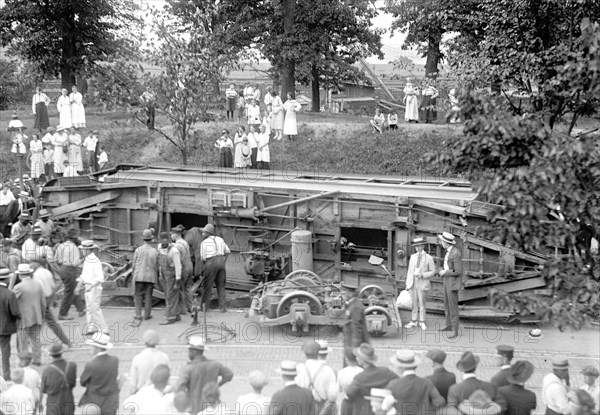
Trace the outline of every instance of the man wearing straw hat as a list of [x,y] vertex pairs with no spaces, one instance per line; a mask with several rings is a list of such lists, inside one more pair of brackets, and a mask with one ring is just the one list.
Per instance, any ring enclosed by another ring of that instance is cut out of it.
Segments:
[[179,291],[180,296],[179,305],[179,310],[183,315],[186,312],[191,312],[192,302],[192,295],[191,290],[193,274],[193,264],[191,258],[190,244],[183,238],[184,226],[180,224],[170,230],[171,238],[173,245],[180,253],[181,265],[182,265],[180,286]]
[[298,376],[296,378],[296,382],[298,386],[306,388],[310,390],[316,403],[316,413],[322,415],[336,413],[335,403],[337,398],[337,385],[335,372],[324,360],[318,360],[319,354],[321,350],[321,346],[318,342],[312,341],[308,341],[301,347],[306,356],[306,361],[297,365]]
[[23,243],[30,233],[32,228],[31,225],[31,216],[27,213],[23,213],[18,216],[19,221],[13,224],[11,228],[11,238],[13,241],[13,246],[18,249],[21,249]]
[[426,311],[426,293],[431,287],[430,279],[435,273],[435,267],[433,258],[423,249],[427,242],[421,236],[413,239],[412,244],[416,252],[410,257],[406,280],[406,289],[410,291],[412,303],[412,312],[411,321],[404,326],[407,328],[417,327],[417,323],[423,331],[428,329],[425,323]]
[[443,284],[444,288],[444,308],[446,320],[445,326],[440,331],[450,331],[449,339],[454,338],[458,336],[459,315],[458,302],[458,292],[464,288],[462,279],[463,269],[461,252],[456,246],[455,236],[447,232],[444,232],[437,236],[441,242],[442,246],[446,251],[443,267],[439,274],[444,280]]
[[205,265],[203,266],[204,274],[202,289],[202,304],[205,304],[207,309],[210,300],[213,285],[216,285],[218,296],[218,304],[221,312],[226,312],[226,301],[225,294],[226,274],[225,265],[230,252],[230,248],[221,237],[215,235],[215,229],[212,224],[208,224],[203,228],[202,233],[205,238],[200,245],[201,259]]
[[552,363],[552,373],[547,374],[543,379],[542,388],[542,398],[546,406],[546,415],[570,414],[570,409],[568,393],[570,385],[569,368],[569,363],[567,359],[558,357]]
[[54,230],[54,222],[50,219],[51,215],[47,209],[41,209],[38,214],[38,220],[33,227],[38,227],[42,229],[41,238],[47,241],[51,241]]
[[86,240],[81,243],[80,249],[84,255],[84,259],[82,271],[79,280],[85,291],[87,329],[84,334],[92,334],[99,331],[104,333],[108,333],[108,327],[103,316],[101,308],[102,284],[105,280],[104,271],[100,260],[97,255],[99,247],[93,240]]
[[46,300],[44,295],[42,286],[37,282],[32,279],[33,270],[29,264],[20,264],[16,272],[17,276],[21,279],[20,283],[16,284],[13,290],[17,298],[21,315],[18,340],[17,344],[19,351],[24,351],[30,345],[32,349],[34,365],[41,365],[41,327],[44,321],[44,312],[46,308]]
[[369,343],[362,343],[359,347],[352,350],[357,358],[358,364],[363,367],[363,371],[355,376],[351,384],[345,390],[348,400],[352,405],[352,414],[372,415],[371,406],[365,397],[370,389],[375,388],[385,388],[390,382],[398,377],[393,371],[386,367],[382,366],[376,366],[377,357],[374,349]]
[[394,369],[400,378],[393,380],[386,387],[391,391],[394,402],[384,402],[382,406],[384,410],[389,410],[393,404],[398,414],[410,413],[415,415],[422,414],[429,414],[444,406],[446,402],[430,380],[425,378],[421,378],[416,375],[416,370],[421,361],[412,350],[399,350],[390,359]]
[[80,384],[86,389],[80,400],[79,405],[81,407],[87,404],[97,404],[101,409],[101,415],[116,415],[119,405],[119,392],[120,388],[119,369],[119,361],[117,357],[109,355],[108,352],[113,346],[108,335],[99,333],[86,340],[86,344],[91,345],[93,358],[86,365],[80,377]]
[[524,384],[530,378],[534,371],[533,363],[523,360],[518,360],[510,368],[507,377],[508,385],[499,388],[499,392],[507,401],[508,408],[505,415],[529,415],[533,413],[537,406],[537,401],[535,393],[529,390],[525,389]]
[[202,391],[205,385],[209,383],[214,382],[220,386],[232,380],[234,374],[230,369],[221,363],[216,361],[207,359],[204,355],[205,348],[205,344],[202,336],[195,335],[188,338],[188,356],[190,360],[182,370],[177,383],[175,391],[186,391],[191,402],[192,408],[191,413],[195,414],[203,410]]
[[73,389],[76,385],[77,379],[77,367],[76,363],[68,361],[63,358],[63,353],[68,349],[60,340],[47,347],[47,354],[52,358],[52,362],[45,367],[42,373],[42,378],[41,393],[47,395],[45,407],[46,415],[73,415],[75,411],[75,401],[73,395]]
[[468,351],[463,353],[457,364],[457,368],[463,373],[462,378],[462,382],[451,386],[448,392],[447,406],[453,408],[458,408],[459,404],[468,399],[475,391],[480,390],[484,391],[492,400],[500,405],[503,411],[507,406],[506,401],[503,396],[499,393],[496,386],[488,382],[480,380],[476,378],[475,371],[479,363],[480,359],[471,352]]
[[152,245],[152,241],[154,237],[152,230],[146,228],[142,233],[143,245],[136,249],[133,256],[133,272],[135,310],[134,321],[137,321],[138,327],[142,320],[142,303],[144,303],[144,319],[148,321],[151,317],[152,303],[152,295],[154,287],[158,280],[158,252]]
[[2,377],[8,381],[11,379],[10,374],[11,338],[17,331],[17,325],[20,318],[20,312],[17,298],[13,291],[9,289],[8,282],[11,276],[11,272],[7,267],[0,269],[0,314],[3,318],[0,318],[0,350],[2,357]]
[[281,362],[280,367],[277,371],[282,377],[284,384],[284,388],[278,391],[272,396],[270,406],[272,415],[280,415],[311,414],[315,414],[315,404],[312,393],[308,389],[303,388],[296,384],[295,379],[297,375],[297,363],[289,360],[285,360]]

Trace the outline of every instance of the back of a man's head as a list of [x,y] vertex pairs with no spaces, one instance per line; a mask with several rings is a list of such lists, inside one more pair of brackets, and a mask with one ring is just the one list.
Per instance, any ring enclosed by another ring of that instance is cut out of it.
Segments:
[[11,371],[11,377],[12,381],[16,384],[22,384],[24,379],[24,370],[21,368],[16,368],[12,370]]

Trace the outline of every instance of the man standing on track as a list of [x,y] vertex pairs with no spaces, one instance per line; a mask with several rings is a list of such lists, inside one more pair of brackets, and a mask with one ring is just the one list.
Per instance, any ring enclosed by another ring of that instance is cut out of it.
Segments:
[[463,271],[462,258],[462,254],[456,246],[455,236],[447,232],[444,232],[437,237],[440,239],[442,246],[446,251],[443,267],[439,274],[444,280],[444,305],[446,321],[445,326],[439,331],[450,331],[449,339],[454,338],[458,336],[459,317],[458,300],[458,292],[464,288],[462,277]]
[[142,319],[142,303],[144,303],[144,315],[143,319],[148,320],[151,318],[152,302],[152,293],[158,277],[158,252],[151,243],[153,239],[153,232],[149,229],[145,229],[142,234],[142,238],[144,242],[142,246],[138,247],[134,253],[133,260],[133,279],[135,287],[134,295],[135,305],[135,310],[134,321],[140,326]]
[[180,252],[173,244],[169,242],[169,237],[168,233],[161,233],[161,242],[158,248],[158,256],[159,272],[165,288],[166,310],[166,320],[160,323],[162,325],[169,325],[181,320],[179,313],[180,293],[179,294],[182,276],[182,266]]
[[225,266],[227,258],[230,253],[230,249],[223,239],[215,235],[215,230],[213,224],[207,224],[202,231],[205,238],[202,242],[201,247],[201,259],[204,263],[204,275],[202,287],[202,300],[201,304],[205,304],[206,310],[208,310],[208,304],[211,298],[212,287],[216,284],[218,295],[218,301],[221,312],[226,312],[225,283],[226,285],[226,271]]

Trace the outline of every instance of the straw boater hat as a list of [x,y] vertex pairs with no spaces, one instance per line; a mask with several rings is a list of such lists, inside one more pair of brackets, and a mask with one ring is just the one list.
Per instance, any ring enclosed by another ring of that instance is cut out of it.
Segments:
[[203,351],[206,350],[206,346],[203,337],[198,335],[193,335],[195,336],[191,336],[188,340],[188,348],[191,349],[199,350]]
[[64,129],[68,129],[65,127],[60,125],[56,127],[56,132],[60,132],[66,130]]
[[369,363],[373,363],[377,361],[377,357],[374,349],[370,344],[366,343],[362,343],[358,348],[354,348],[353,351],[354,355]]
[[93,249],[97,249],[100,247],[92,240],[85,240],[81,242],[80,249],[86,249],[88,250]]
[[317,342],[319,344],[320,348],[318,354],[321,355],[327,355],[332,352],[332,348],[328,346],[328,342],[325,340],[321,340]]
[[422,237],[417,237],[412,240],[412,244],[413,246],[417,246],[426,245],[427,243],[427,241]]
[[294,361],[289,360],[285,360],[281,362],[280,366],[281,367],[276,370],[278,374],[289,376],[296,376],[297,374],[297,363]]
[[568,370],[569,366],[568,360],[566,358],[560,357],[552,361],[552,364],[553,370]]
[[30,221],[32,220],[31,216],[27,213],[23,213],[17,218],[20,220],[26,220]]
[[86,340],[85,343],[91,346],[93,346],[106,350],[112,349],[114,346],[110,341],[110,337],[106,334],[102,333],[101,335],[96,334],[92,337]]
[[19,275],[28,275],[33,273],[34,272],[32,268],[31,270],[30,264],[19,264],[16,272],[15,273]]
[[459,404],[458,408],[460,412],[466,415],[499,415],[502,411],[502,407],[497,403],[492,401],[488,393],[482,390],[475,390],[468,399]]
[[39,212],[38,216],[40,219],[49,217],[51,216],[50,212],[46,209],[41,209]]
[[394,366],[404,368],[415,368],[421,363],[420,359],[416,356],[414,351],[408,350],[397,350],[394,356],[390,357],[390,361]]
[[0,280],[10,278],[11,273],[10,269],[6,268],[2,268],[1,270],[0,268]]
[[514,363],[511,367],[509,372],[507,376],[507,382],[514,384],[523,384],[530,378],[534,371],[534,367],[532,363],[524,360],[519,360]]
[[449,244],[454,245],[456,244],[456,241],[454,235],[451,235],[453,234],[446,232],[444,232],[440,235],[438,235],[438,238],[443,241]]
[[36,226],[32,228],[31,234],[34,235],[40,235],[42,234],[42,230],[41,227]]

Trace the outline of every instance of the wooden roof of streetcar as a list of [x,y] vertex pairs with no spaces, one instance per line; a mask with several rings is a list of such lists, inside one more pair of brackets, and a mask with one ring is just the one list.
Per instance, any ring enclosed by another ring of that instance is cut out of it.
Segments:
[[95,175],[107,175],[104,182],[72,180],[67,184],[50,182],[44,190],[52,192],[57,185],[72,190],[94,186],[100,190],[134,186],[138,184],[147,187],[148,183],[167,184],[174,186],[204,188],[232,187],[257,191],[293,191],[305,193],[337,192],[341,195],[347,195],[359,198],[363,196],[367,198],[375,196],[382,197],[413,198],[471,202],[478,196],[469,182],[459,179],[423,177],[339,174],[320,172],[302,172],[205,168],[188,166],[140,165],[120,165],[113,169]]

